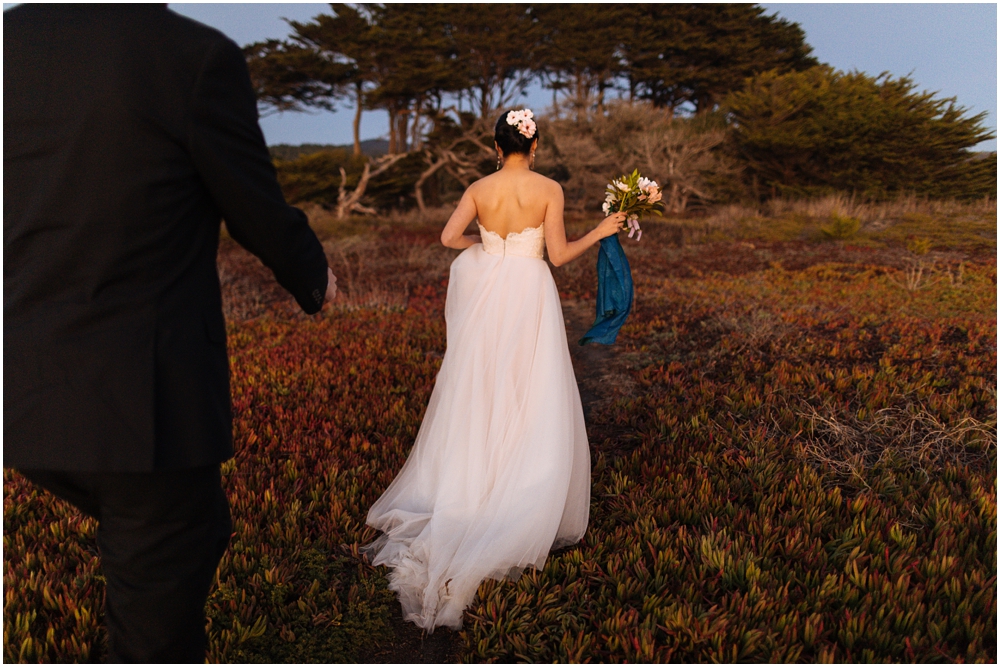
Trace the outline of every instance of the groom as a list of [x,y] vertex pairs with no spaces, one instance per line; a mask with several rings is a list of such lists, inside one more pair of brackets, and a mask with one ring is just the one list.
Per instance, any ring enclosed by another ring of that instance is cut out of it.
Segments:
[[262,260],[307,313],[315,313],[337,291],[322,248],[302,212],[285,204],[257,120],[256,102],[240,48],[217,31],[172,13],[163,5],[21,5],[4,14],[4,463],[98,520],[97,541],[106,582],[105,616],[112,662],[203,662],[205,654],[205,600],[231,531],[229,508],[220,484],[219,464],[232,456],[228,361],[216,257],[221,217],[230,235]]

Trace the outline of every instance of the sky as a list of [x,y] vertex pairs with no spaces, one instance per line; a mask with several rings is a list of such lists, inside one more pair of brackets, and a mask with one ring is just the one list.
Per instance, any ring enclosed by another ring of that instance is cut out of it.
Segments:
[[[972,113],[989,112],[985,124],[994,131],[997,125],[997,7],[996,3],[967,4],[923,4],[761,3],[767,11],[800,24],[816,58],[843,71],[858,70],[874,75],[887,71],[894,76],[910,76],[921,90],[935,91],[941,97],[953,97]],[[290,29],[282,18],[304,21],[329,10],[327,4],[275,3],[239,3],[223,4],[169,3],[169,8],[220,30],[241,45],[270,38],[286,38]],[[346,144],[351,142],[352,107],[345,103],[335,112],[290,112],[264,117],[260,124],[269,144]],[[388,133],[387,115],[380,110],[363,114],[361,133],[363,138],[377,138]],[[551,93],[536,85],[518,102],[540,110],[551,104]],[[993,140],[979,145],[979,150],[996,150],[997,142]]]

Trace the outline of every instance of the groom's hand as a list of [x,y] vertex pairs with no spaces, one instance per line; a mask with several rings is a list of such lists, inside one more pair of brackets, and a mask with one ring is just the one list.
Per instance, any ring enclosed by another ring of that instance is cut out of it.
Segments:
[[328,282],[325,299],[325,303],[332,303],[336,296],[337,290],[336,278],[331,269],[328,266]]

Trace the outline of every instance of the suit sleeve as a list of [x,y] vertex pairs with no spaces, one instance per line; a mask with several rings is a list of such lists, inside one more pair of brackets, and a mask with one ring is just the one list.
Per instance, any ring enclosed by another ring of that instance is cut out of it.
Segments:
[[304,212],[287,204],[278,184],[276,174],[258,122],[256,100],[242,51],[229,40],[220,40],[210,51],[195,84],[190,103],[190,118],[187,135],[188,146],[197,170],[223,216],[229,233],[238,243],[257,256],[274,274],[278,282],[291,294],[306,313],[315,313],[321,308],[327,285],[327,260],[321,244],[310,227]]

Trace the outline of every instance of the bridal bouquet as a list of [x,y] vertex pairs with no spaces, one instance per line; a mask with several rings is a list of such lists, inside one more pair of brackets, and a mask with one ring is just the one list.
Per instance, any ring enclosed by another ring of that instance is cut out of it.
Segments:
[[627,214],[628,235],[630,239],[638,232],[636,240],[640,240],[642,233],[639,224],[639,218],[648,213],[662,215],[657,206],[662,198],[661,189],[656,182],[641,176],[637,169],[630,174],[624,175],[608,184],[606,190],[606,197],[602,208],[605,215],[615,212],[623,212]]

